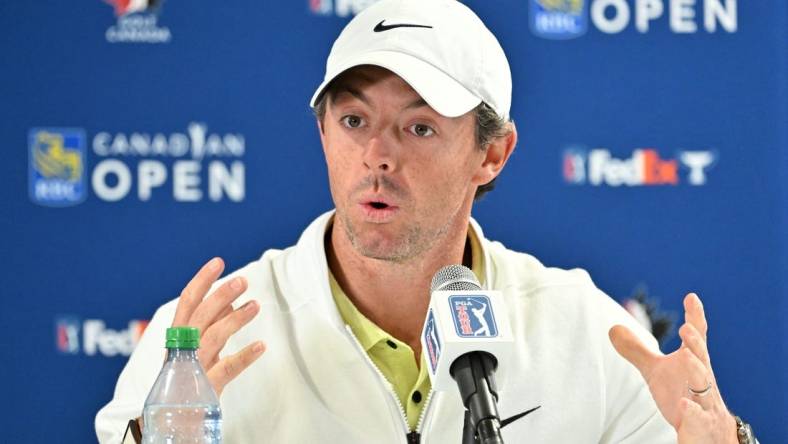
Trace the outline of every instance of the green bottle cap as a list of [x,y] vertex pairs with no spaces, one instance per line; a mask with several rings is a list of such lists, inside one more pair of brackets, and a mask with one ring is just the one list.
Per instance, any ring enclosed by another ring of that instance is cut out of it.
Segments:
[[195,349],[199,348],[199,340],[200,336],[199,329],[194,327],[172,327],[167,329],[166,334],[166,348],[191,349]]

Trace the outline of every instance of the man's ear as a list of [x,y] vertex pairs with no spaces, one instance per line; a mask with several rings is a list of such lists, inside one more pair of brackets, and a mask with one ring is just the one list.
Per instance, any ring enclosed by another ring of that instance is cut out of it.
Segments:
[[485,151],[485,156],[481,165],[474,178],[474,182],[479,185],[489,183],[499,175],[515,148],[518,137],[514,122],[508,122],[507,125],[512,130],[505,136],[495,138],[488,146]]

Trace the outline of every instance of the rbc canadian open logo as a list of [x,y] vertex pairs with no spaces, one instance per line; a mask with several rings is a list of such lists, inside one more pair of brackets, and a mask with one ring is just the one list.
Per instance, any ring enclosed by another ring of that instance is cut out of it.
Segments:
[[166,43],[170,41],[172,36],[169,28],[159,26],[158,21],[163,0],[103,0],[114,8],[117,23],[106,30],[105,37],[109,43]]
[[80,129],[66,129],[36,128],[29,131],[29,194],[32,201],[40,205],[55,207],[61,207],[79,204],[86,199],[85,169],[86,147],[84,130]]
[[530,15],[529,26],[534,34],[543,38],[564,40],[578,37],[586,33],[588,26],[587,2],[583,0],[530,0]]
[[457,335],[461,337],[498,337],[498,332],[492,305],[488,296],[481,295],[467,296],[450,296],[449,301],[455,328]]

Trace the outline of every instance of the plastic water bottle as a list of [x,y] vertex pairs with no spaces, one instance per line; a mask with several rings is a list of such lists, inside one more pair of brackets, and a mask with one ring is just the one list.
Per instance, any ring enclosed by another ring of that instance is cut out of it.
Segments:
[[221,413],[219,401],[197,358],[196,351],[199,346],[199,329],[191,327],[167,328],[166,337],[167,359],[154,385],[145,402],[143,414],[143,444],[214,444],[221,443]]

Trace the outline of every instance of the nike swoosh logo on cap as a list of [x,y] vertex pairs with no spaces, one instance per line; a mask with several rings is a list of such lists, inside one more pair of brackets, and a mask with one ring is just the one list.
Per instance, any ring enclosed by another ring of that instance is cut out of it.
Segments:
[[385,19],[379,22],[373,29],[374,32],[382,32],[397,28],[409,27],[410,28],[434,28],[431,26],[426,25],[410,24],[402,24],[384,25]]

